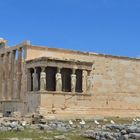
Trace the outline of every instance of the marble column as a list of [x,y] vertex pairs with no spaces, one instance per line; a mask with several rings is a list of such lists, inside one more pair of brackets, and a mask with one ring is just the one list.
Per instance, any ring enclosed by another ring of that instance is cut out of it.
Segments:
[[93,76],[91,75],[91,71],[88,71],[87,75],[88,73],[87,78],[87,93],[90,94],[92,93],[93,87]]
[[4,89],[5,92],[4,95],[5,93],[5,98],[8,99],[8,55],[10,54],[6,53],[5,52],[4,63],[4,68],[5,66],[4,70],[5,68],[4,72],[5,70],[5,76],[4,87],[5,91]]
[[71,92],[75,92],[76,90],[76,83],[77,79],[76,78],[75,69],[72,70],[71,79]]
[[21,95],[20,98],[22,101],[26,98],[27,88],[27,83],[26,79],[27,81],[26,77],[27,79],[27,74],[26,76],[27,72],[25,60],[26,59],[25,56],[25,47],[23,47],[22,50],[22,61],[21,66],[22,64],[21,69],[22,72],[21,77],[21,93],[23,93],[19,95]]
[[27,69],[27,91],[31,91],[31,81],[32,83],[31,79],[31,75],[32,77],[30,69]]
[[59,68],[57,68],[56,79],[56,91],[62,91],[62,76],[60,72],[62,70]]
[[45,91],[46,89],[46,76],[45,67],[41,67],[40,81],[40,91]]
[[33,91],[38,91],[38,84],[39,86],[38,79],[37,68],[34,68],[34,73],[32,74],[33,82]]
[[17,99],[20,99],[21,95],[20,96],[21,92],[21,83],[22,73],[21,68],[22,70],[21,66],[22,68],[22,48],[19,48],[18,50],[18,54],[17,67]]
[[10,51],[8,54],[8,65],[7,63],[8,67],[7,78],[8,82],[7,80],[7,99],[10,100],[11,100],[11,90],[12,92],[11,87],[11,77],[12,73],[11,69],[12,71],[11,67],[12,61],[11,63],[12,58],[10,57],[12,57],[12,53]]
[[86,93],[86,82],[87,76],[87,72],[88,71],[84,70],[82,72],[82,90],[85,95]]
[[3,96],[2,95],[2,89],[3,75],[3,55],[0,55],[0,99],[1,101]]
[[1,97],[2,95],[2,100],[6,99],[5,98],[5,54],[3,54],[2,57],[2,94]]
[[18,86],[17,88],[18,84],[16,83],[18,83],[17,78],[17,64],[18,66],[17,62],[17,58],[16,60],[17,54],[17,50],[15,50],[15,56],[13,62],[13,99],[17,99],[18,90]]
[[15,65],[14,67],[15,61],[15,53],[16,53],[14,49],[12,52],[11,50],[11,55],[10,56],[11,60],[10,61],[11,68],[9,69],[11,70],[10,75],[10,83],[11,89],[10,91],[11,99],[15,98],[14,97],[14,90],[13,92],[14,88],[14,71]]

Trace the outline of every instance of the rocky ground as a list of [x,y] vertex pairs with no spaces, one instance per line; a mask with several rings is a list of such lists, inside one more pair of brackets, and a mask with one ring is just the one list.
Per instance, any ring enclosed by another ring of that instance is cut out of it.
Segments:
[[138,118],[96,118],[92,120],[84,120],[80,119],[60,121],[61,120],[47,120],[42,116],[38,114],[34,114],[34,115],[25,118],[15,116],[13,117],[1,117],[0,120],[0,139],[17,140],[31,140],[35,139],[40,140],[88,140],[92,139],[99,140],[130,140],[135,139],[139,140],[140,138],[140,119]]
[[139,140],[140,138],[140,124],[110,124],[106,125],[102,125],[104,126],[100,129],[87,130],[81,135],[87,138],[89,138],[99,140],[130,140],[135,139]]

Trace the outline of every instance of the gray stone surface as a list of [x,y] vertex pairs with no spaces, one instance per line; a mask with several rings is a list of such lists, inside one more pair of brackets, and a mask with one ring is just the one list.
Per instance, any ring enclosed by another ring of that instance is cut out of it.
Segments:
[[2,119],[4,120],[0,122],[0,132],[11,131],[22,131],[26,129],[27,127],[31,131],[37,130],[39,133],[50,132],[50,133],[59,131],[58,134],[62,134],[64,135],[59,135],[55,137],[53,137],[53,140],[59,140],[68,139],[65,134],[68,134],[65,132],[71,132],[71,134],[76,134],[77,136],[80,132],[81,134],[81,136],[92,139],[99,140],[123,140],[140,139],[140,123],[136,122],[138,123],[122,124],[108,124],[104,125],[100,124],[100,127],[94,124],[94,121],[89,124],[90,123],[85,122],[85,126],[83,127],[81,127],[78,120],[73,121],[73,124],[70,125],[69,121],[60,121],[56,120],[52,121],[48,120],[48,121],[44,119],[40,114],[36,115],[38,114],[34,115],[32,119],[37,119],[36,123],[35,124],[29,123],[25,121],[24,125],[22,124],[23,122],[23,120],[18,120],[6,119]]
[[129,136],[129,138],[135,139],[139,140],[140,138],[140,133],[130,133]]
[[57,135],[59,136],[54,136],[54,140],[66,140],[66,137],[63,135]]
[[[85,137],[98,140],[125,140],[137,139],[138,140],[140,139],[140,123],[136,122],[138,123],[126,124],[128,125],[124,124],[122,125],[115,124],[111,124],[103,125],[101,129],[99,127],[98,129],[94,127],[94,128],[91,129],[93,130],[87,130],[83,133],[82,134],[83,137]],[[103,128],[105,129],[102,129]]]
[[40,131],[41,130],[53,130],[53,128],[46,124],[39,124]]

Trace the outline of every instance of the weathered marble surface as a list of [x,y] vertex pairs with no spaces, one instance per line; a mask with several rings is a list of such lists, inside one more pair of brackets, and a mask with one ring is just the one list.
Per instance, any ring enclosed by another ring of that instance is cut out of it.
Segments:
[[46,73],[43,71],[42,70],[40,77],[40,90],[46,90]]
[[56,73],[56,91],[62,91],[62,78],[61,73]]
[[76,88],[76,75],[75,74],[71,74],[71,92],[75,92]]

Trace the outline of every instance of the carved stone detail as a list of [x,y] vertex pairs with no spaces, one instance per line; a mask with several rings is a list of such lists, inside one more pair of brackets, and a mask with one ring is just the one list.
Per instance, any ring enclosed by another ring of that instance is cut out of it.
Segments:
[[71,92],[75,92],[76,88],[76,83],[77,79],[76,81],[76,75],[75,74],[71,74]]
[[93,76],[89,75],[88,77],[87,75],[87,91],[90,95],[91,94],[93,87]]
[[40,77],[40,90],[42,91],[46,90],[46,77],[45,68],[42,68],[41,74]]
[[62,91],[62,77],[60,72],[56,73],[56,91]]
[[60,72],[61,69],[59,68],[58,67],[57,72],[55,76],[56,80],[56,91],[62,91],[62,76]]
[[33,91],[37,91],[38,89],[38,75],[36,71],[36,67],[34,70],[34,73],[32,74],[33,80]]

